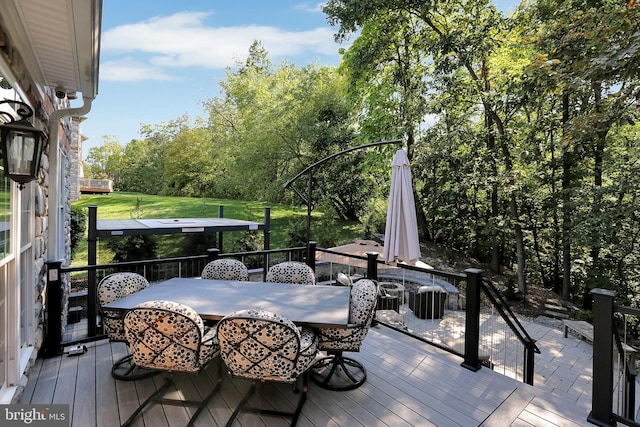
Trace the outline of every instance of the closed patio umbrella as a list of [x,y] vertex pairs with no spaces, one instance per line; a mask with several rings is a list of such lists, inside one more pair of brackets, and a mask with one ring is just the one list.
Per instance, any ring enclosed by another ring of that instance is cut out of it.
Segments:
[[392,161],[392,173],[385,232],[385,240],[383,254],[385,262],[401,261],[410,264],[415,264],[419,260],[420,254],[415,205],[412,187],[412,178],[409,161],[404,149],[399,148]]

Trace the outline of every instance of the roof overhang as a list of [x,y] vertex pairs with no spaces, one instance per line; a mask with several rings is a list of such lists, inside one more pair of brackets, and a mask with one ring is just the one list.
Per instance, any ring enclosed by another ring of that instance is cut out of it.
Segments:
[[63,87],[68,93],[80,92],[83,98],[94,99],[98,93],[98,78],[101,28],[102,0],[0,0],[0,25],[5,31],[13,49],[19,51],[25,68],[41,95],[45,92],[44,87]]

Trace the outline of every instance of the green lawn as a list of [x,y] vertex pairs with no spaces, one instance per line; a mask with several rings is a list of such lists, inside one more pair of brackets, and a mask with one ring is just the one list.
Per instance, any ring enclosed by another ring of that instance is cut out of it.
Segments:
[[[74,203],[73,206],[85,208],[91,205],[97,205],[97,216],[99,220],[110,219],[177,218],[195,218],[218,217],[218,206],[224,206],[224,217],[229,218],[262,222],[264,218],[264,207],[271,207],[271,248],[287,248],[288,232],[297,224],[306,223],[306,207],[292,206],[272,203],[206,198],[168,197],[135,193],[115,192],[108,195],[83,195],[80,201]],[[325,245],[331,246],[349,242],[361,237],[362,229],[359,224],[332,224],[333,229],[328,231],[322,214],[314,211],[312,218],[312,239],[318,240],[321,247]],[[159,236],[159,258],[195,254],[175,253],[176,240],[184,237],[179,235]],[[86,238],[80,241],[71,265],[78,266],[87,264]],[[233,251],[234,244],[242,237],[239,232],[225,233],[224,248],[226,252]],[[112,259],[107,248],[99,242],[98,263],[108,263]]]

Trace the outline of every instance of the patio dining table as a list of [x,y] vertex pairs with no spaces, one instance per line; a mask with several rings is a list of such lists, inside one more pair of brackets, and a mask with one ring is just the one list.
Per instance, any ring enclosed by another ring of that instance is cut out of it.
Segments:
[[238,310],[249,309],[267,310],[286,317],[299,326],[316,327],[347,328],[349,317],[350,288],[341,286],[303,285],[247,281],[213,280],[194,278],[173,278],[148,287],[138,292],[105,305],[109,309],[126,311],[140,303],[152,300],[166,300],[178,302],[191,307],[205,320],[218,321],[226,315]]

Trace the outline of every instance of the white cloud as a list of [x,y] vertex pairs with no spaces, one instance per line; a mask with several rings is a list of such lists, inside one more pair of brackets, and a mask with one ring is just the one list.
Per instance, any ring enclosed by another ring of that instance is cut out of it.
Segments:
[[[181,12],[169,16],[153,18],[142,22],[120,26],[103,32],[102,55],[110,60],[101,64],[101,79],[125,79],[128,72],[132,72],[131,79],[147,78],[152,79],[168,79],[168,70],[173,68],[200,67],[210,69],[223,69],[245,59],[254,40],[260,40],[272,59],[286,58],[293,62],[293,57],[302,56],[337,55],[338,47],[334,42],[332,29],[320,27],[303,31],[288,31],[269,26],[252,25],[229,27],[215,27],[207,26],[202,22],[212,14],[208,12]],[[120,60],[119,55],[136,56],[137,63],[130,60]],[[118,69],[123,65],[131,70]]]
[[119,60],[102,62],[100,66],[100,79],[107,81],[145,81],[150,80],[167,81],[176,80],[175,76],[165,73],[159,68],[137,61],[131,58],[124,58]]
[[295,4],[294,9],[313,13],[322,13],[322,6],[326,3],[322,2],[318,3],[314,3],[302,2],[304,3]]

